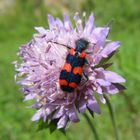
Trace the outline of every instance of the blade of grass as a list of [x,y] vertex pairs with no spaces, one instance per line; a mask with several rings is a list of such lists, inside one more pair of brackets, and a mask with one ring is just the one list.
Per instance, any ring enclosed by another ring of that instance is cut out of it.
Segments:
[[113,126],[116,139],[117,140],[119,140],[118,130],[116,125],[116,121],[113,108],[111,104],[109,99],[108,99],[107,95],[104,95],[104,97],[106,100],[107,105],[110,113],[111,121],[112,119],[112,124]]
[[86,120],[89,126],[90,127],[93,134],[95,138],[95,140],[99,140],[99,138],[96,130],[91,120],[87,114],[84,114]]

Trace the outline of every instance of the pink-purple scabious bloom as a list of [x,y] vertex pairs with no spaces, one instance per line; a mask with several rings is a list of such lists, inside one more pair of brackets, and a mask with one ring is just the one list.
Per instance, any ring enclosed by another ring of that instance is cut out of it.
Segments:
[[[100,108],[96,100],[94,95],[98,94],[101,101],[105,104],[104,94],[115,94],[119,92],[124,87],[119,83],[125,82],[125,79],[120,76],[116,73],[106,69],[112,64],[106,61],[113,55],[120,45],[120,42],[117,41],[113,42],[107,39],[110,28],[105,26],[106,27],[96,27],[94,23],[94,16],[92,12],[88,19],[82,21],[77,12],[74,16],[75,25],[73,27],[71,22],[68,16],[64,13],[64,19],[63,21],[58,18],[54,19],[52,15],[48,15],[48,20],[49,28],[45,29],[42,27],[37,27],[35,28],[38,32],[29,43],[21,46],[19,50],[18,54],[21,59],[21,63],[15,62],[15,67],[17,72],[16,79],[18,84],[22,85],[21,91],[24,95],[26,100],[34,100],[35,104],[31,107],[38,110],[32,118],[33,121],[37,121],[41,119],[45,122],[49,120],[50,124],[54,119],[58,129],[64,128],[71,122],[79,122],[78,112],[84,114],[88,110],[94,113],[100,114]],[[75,41],[81,38],[86,39],[89,43],[88,47],[85,51],[90,52],[86,57],[89,63],[84,66],[84,70],[88,77],[88,81],[83,77],[81,82],[77,88],[72,92],[70,93],[62,91],[59,85],[59,78],[60,72],[65,62],[66,57],[68,53],[68,49],[62,45],[70,46],[71,48],[75,48]],[[83,19],[85,19],[85,14],[83,14]]]

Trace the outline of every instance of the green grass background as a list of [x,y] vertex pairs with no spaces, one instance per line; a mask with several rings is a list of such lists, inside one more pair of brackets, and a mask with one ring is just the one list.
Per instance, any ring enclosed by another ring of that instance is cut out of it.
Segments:
[[[80,116],[81,122],[77,124],[72,124],[67,131],[67,136],[62,135],[60,132],[55,132],[54,134],[50,134],[48,130],[44,130],[40,132],[36,132],[37,127],[36,123],[32,123],[30,120],[31,116],[35,113],[35,110],[27,109],[27,103],[23,102],[23,96],[18,90],[19,86],[16,85],[14,79],[14,66],[10,63],[18,58],[16,54],[20,45],[28,42],[32,38],[32,34],[35,33],[34,26],[42,26],[47,28],[47,20],[46,15],[49,13],[62,18],[61,9],[56,5],[57,1],[54,1],[54,8],[34,0],[16,0],[15,4],[11,8],[7,8],[5,13],[0,14],[0,140],[53,140],[93,140],[94,138],[92,133],[83,116]],[[118,94],[110,97],[112,103],[115,111],[115,116],[119,133],[120,140],[140,140],[140,70],[140,4],[139,0],[86,0],[81,3],[80,0],[78,7],[75,4],[74,0],[70,1],[63,0],[63,4],[59,1],[60,5],[69,12],[71,17],[79,7],[79,12],[86,11],[89,15],[90,11],[94,11],[96,20],[95,19],[96,26],[105,26],[112,18],[116,21],[112,24],[112,29],[109,38],[113,40],[121,40],[122,45],[117,55],[112,60],[114,63],[112,69],[122,75],[126,78],[126,85],[127,90],[123,93]],[[93,122],[101,140],[115,140],[115,138],[107,106],[100,103],[102,114],[100,115],[95,115]]]

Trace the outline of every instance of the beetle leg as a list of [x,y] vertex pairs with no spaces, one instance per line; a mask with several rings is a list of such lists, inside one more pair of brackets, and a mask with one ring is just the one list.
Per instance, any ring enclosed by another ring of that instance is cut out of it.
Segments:
[[90,63],[85,57],[85,60],[86,64],[90,65]]
[[94,52],[90,52],[86,51],[86,54],[92,54]]
[[84,70],[83,75],[86,80],[86,83],[89,79],[86,72]]

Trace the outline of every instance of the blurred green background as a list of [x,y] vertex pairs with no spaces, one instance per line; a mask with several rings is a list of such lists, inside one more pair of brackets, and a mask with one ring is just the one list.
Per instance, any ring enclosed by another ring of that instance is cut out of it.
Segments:
[[[97,26],[105,26],[112,18],[115,21],[112,26],[112,29],[109,38],[113,40],[119,40],[123,43],[118,53],[112,60],[114,63],[112,69],[125,77],[127,81],[125,85],[128,89],[124,92],[110,97],[112,103],[115,111],[115,115],[119,132],[119,136],[120,140],[140,140],[140,75],[140,0],[76,0],[78,1],[70,0],[53,0],[55,1],[47,0],[0,0],[0,140],[40,140],[44,139],[49,140],[93,140],[94,138],[92,133],[84,118],[81,115],[81,122],[77,124],[72,124],[67,132],[67,136],[62,135],[59,131],[51,135],[47,129],[40,132],[36,132],[37,127],[36,123],[33,123],[29,120],[34,113],[36,111],[25,107],[29,104],[23,102],[23,96],[18,90],[19,87],[15,84],[14,77],[14,67],[11,63],[18,58],[16,54],[20,45],[28,42],[32,37],[33,33],[35,33],[34,26],[42,26],[47,28],[47,14],[50,13],[61,18],[62,18],[62,12],[68,12],[72,19],[74,12],[79,11],[79,12],[86,11],[89,16],[90,11],[94,11],[95,15],[95,22]],[[110,118],[109,112],[107,106],[100,103],[102,114],[100,115],[95,115],[93,122],[101,140],[115,140],[113,129]]]

